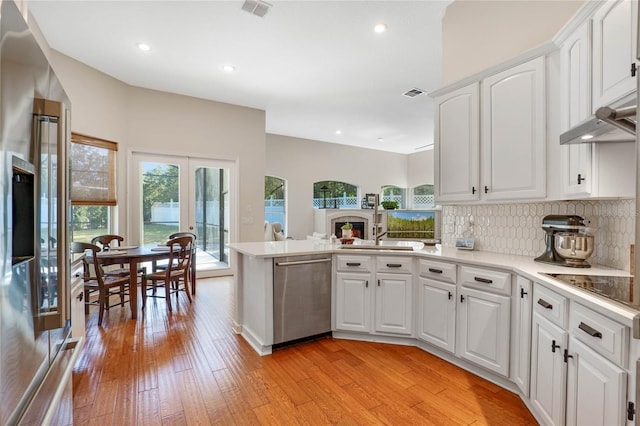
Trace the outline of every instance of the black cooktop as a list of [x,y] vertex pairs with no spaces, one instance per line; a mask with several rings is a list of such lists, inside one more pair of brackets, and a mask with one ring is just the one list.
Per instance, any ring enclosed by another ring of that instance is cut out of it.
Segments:
[[[552,277],[562,282],[591,292],[615,301],[622,303],[635,309],[640,309],[640,303],[633,301],[634,291],[633,287],[634,281],[633,277],[617,276],[578,275],[574,274],[555,274],[545,273],[545,275]],[[635,298],[640,300],[640,297]]]

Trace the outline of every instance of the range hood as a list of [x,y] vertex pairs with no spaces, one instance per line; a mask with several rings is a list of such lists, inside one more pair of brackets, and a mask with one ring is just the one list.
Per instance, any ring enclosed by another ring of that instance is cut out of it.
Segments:
[[596,143],[605,142],[635,142],[636,128],[637,124],[636,117],[636,105],[631,105],[616,109],[609,107],[602,107],[597,110],[595,116],[588,119],[560,135],[560,144]]

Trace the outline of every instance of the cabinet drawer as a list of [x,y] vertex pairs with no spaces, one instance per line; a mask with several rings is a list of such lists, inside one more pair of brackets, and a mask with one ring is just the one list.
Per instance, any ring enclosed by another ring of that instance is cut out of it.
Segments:
[[457,276],[456,265],[452,264],[428,260],[420,259],[419,264],[419,275],[421,276],[430,278],[445,282],[456,284]]
[[566,329],[567,325],[566,315],[567,311],[567,299],[555,292],[537,283],[534,284],[533,303],[533,309],[548,320],[562,328]]
[[570,333],[598,353],[622,367],[626,369],[626,349],[628,345],[629,333],[627,327],[596,312],[577,303],[572,303],[570,311],[569,326]]
[[464,266],[461,269],[461,281],[464,286],[477,288],[483,290],[493,291],[502,294],[507,295],[511,295],[511,275],[508,273]]
[[337,255],[336,257],[337,271],[358,272],[371,272],[373,268],[372,260],[371,256],[345,255]]
[[412,274],[412,258],[408,257],[382,256],[378,256],[376,259],[376,272],[403,273]]

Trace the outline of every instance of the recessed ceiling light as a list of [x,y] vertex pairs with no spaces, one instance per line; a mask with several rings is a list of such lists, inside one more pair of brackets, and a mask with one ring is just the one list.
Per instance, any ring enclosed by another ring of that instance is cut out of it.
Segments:
[[384,139],[381,137],[380,137],[376,139],[378,140],[376,141],[380,142],[384,142]]
[[149,51],[151,50],[151,46],[149,44],[142,42],[141,42],[137,44],[137,47],[142,51]]
[[335,134],[337,135],[341,135],[342,133],[342,131],[340,130],[336,130]]
[[221,67],[222,71],[223,71],[226,73],[231,73],[235,71],[235,67],[232,65],[226,64]]
[[378,33],[382,33],[386,31],[388,27],[387,26],[387,25],[383,23],[379,23],[374,26],[374,32]]
[[581,137],[582,140],[588,140],[593,138],[594,136],[590,134],[586,134]]

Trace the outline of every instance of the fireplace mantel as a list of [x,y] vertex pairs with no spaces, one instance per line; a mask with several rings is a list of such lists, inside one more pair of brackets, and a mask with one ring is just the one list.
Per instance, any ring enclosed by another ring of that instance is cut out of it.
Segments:
[[[372,239],[373,228],[375,223],[374,218],[374,209],[314,209],[314,231],[323,234],[330,235],[334,233],[334,227],[336,222],[363,222],[365,235],[362,239]],[[379,220],[382,224],[382,233],[386,228],[383,220],[387,216],[383,214],[379,214]]]

